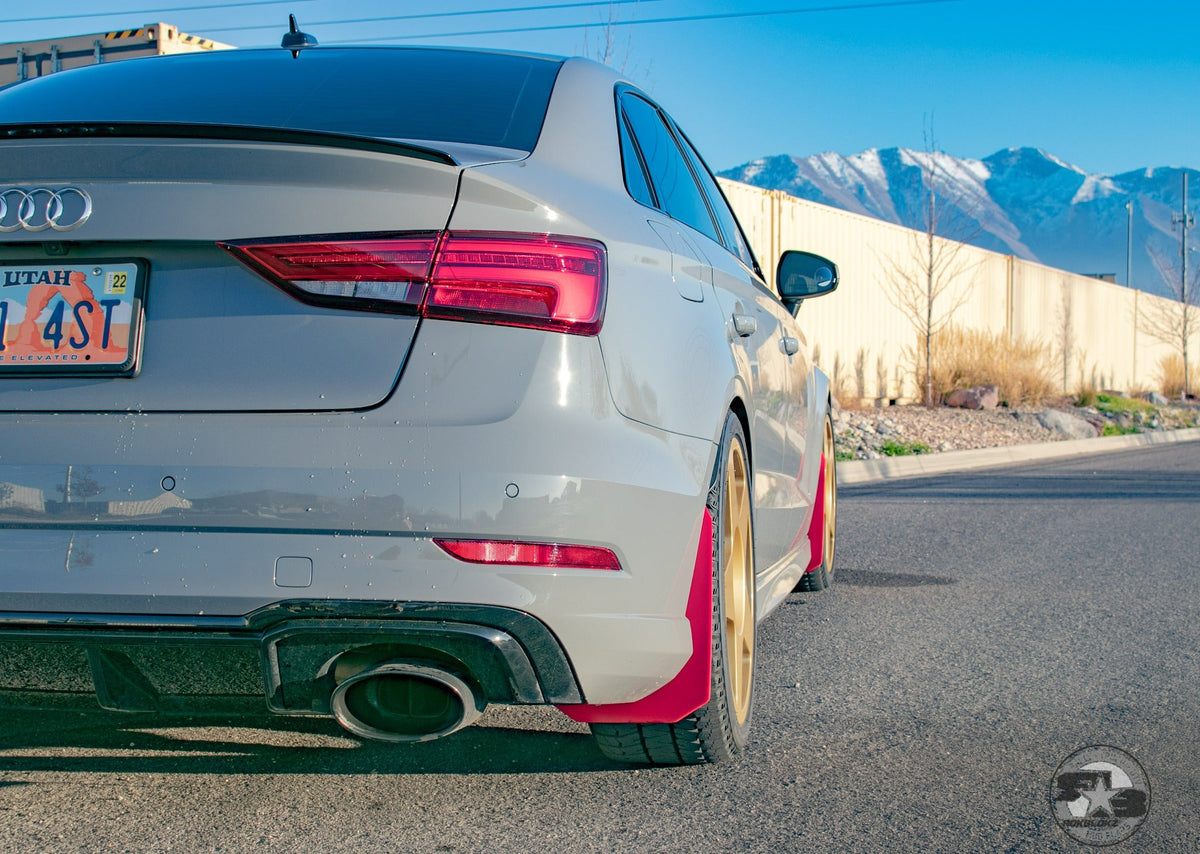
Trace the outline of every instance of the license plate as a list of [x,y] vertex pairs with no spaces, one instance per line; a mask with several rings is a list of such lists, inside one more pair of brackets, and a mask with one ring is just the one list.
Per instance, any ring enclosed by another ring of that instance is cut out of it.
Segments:
[[147,275],[144,261],[105,261],[100,262],[22,263],[0,264],[0,373],[45,374],[131,375],[136,371],[142,333],[142,293]]

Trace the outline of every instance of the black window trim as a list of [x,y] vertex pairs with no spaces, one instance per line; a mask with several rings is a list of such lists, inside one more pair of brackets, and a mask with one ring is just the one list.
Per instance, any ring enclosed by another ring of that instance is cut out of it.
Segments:
[[[694,167],[685,147],[689,148],[706,171],[724,202],[732,214],[732,208],[703,157],[671,117],[649,96],[629,84],[618,84],[615,91],[618,120],[624,121],[648,187],[655,202],[655,209],[672,220],[695,230],[693,226],[684,223],[671,216],[662,207],[644,161],[638,140],[626,118],[622,100],[626,96],[638,97],[656,111],[671,135],[696,186],[717,234],[721,236],[720,245],[759,280],[765,290],[778,298],[766,284],[766,280],[758,260],[739,220],[733,214],[733,219],[754,264],[752,267],[746,265],[740,254],[730,248],[727,237],[712,207],[712,203]],[[632,197],[626,184],[626,192]]]
[[[657,192],[651,179],[645,159],[624,109],[618,97],[617,105],[619,128],[617,129],[620,137],[622,127],[637,160],[637,165],[651,198],[653,209],[665,214],[659,201]],[[626,168],[624,146],[619,145],[622,162],[622,175],[625,188],[631,199],[638,203],[643,204],[632,193],[624,176],[629,173]]]
[[[713,226],[714,233],[723,237],[719,243],[728,251],[728,247],[724,246],[723,233],[709,201],[679,140],[674,122],[659,105],[641,91],[627,84],[618,84],[616,92],[621,116],[625,116],[621,99],[625,97],[637,97],[644,101],[659,117],[676,147],[698,192]],[[670,215],[662,207],[645,163],[636,134],[632,134],[632,125],[627,125],[630,129],[631,140],[638,153],[640,162],[643,166],[643,171],[656,203],[655,209],[672,220],[704,234],[693,226]]]
[[[742,226],[714,174],[698,150],[683,131],[672,120],[671,123],[675,132],[683,143],[692,153],[707,173],[721,200],[728,210],[751,259],[755,263],[747,267],[765,282],[761,267]],[[721,228],[720,218],[711,210],[712,203],[704,189],[704,183],[695,176],[716,223],[719,232],[723,237],[723,246],[736,258],[745,265],[740,255],[729,246],[730,237]],[[688,151],[684,150],[685,158],[691,167],[691,158],[686,157]]]

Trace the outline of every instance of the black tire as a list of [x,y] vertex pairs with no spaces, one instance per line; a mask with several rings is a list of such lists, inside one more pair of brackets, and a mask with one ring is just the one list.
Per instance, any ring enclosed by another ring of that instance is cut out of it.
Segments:
[[753,552],[752,476],[744,429],[736,414],[727,417],[707,502],[713,521],[713,566],[712,663],[709,703],[675,724],[591,724],[591,730],[603,754],[621,762],[667,765],[707,764],[729,761],[743,753],[750,727],[753,693],[755,629],[755,594]]
[[831,416],[827,414],[825,421],[822,454],[825,461],[825,476],[823,484],[824,496],[822,507],[824,513],[822,563],[802,576],[794,589],[804,592],[817,592],[830,588],[834,579],[834,561],[836,538],[837,496],[836,453],[834,433]]

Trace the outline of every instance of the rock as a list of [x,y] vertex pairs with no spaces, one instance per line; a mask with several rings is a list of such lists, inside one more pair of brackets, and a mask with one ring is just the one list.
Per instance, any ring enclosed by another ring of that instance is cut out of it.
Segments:
[[981,409],[995,409],[999,404],[998,387],[994,385],[986,385],[973,388],[955,390],[945,399],[945,404],[950,407],[976,410]]
[[1168,404],[1168,401],[1166,397],[1157,391],[1153,391],[1143,396],[1143,399],[1156,406],[1164,406]]
[[1069,413],[1053,409],[1047,409],[1037,415],[1038,421],[1047,429],[1052,430],[1073,439],[1088,438],[1094,438],[1097,434],[1096,428],[1087,421]]

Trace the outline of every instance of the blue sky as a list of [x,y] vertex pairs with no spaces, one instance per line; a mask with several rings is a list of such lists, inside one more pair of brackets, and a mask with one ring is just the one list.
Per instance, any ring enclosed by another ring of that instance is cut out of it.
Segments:
[[[701,0],[655,0],[509,12],[514,7],[564,5],[572,0],[445,0],[437,4],[390,0],[292,0],[277,4],[182,0],[42,0],[38,4],[9,2],[0,6],[0,43],[106,31],[162,20],[190,33],[245,47],[277,45],[289,10],[323,43],[449,44],[596,56],[604,44],[604,22],[614,17],[615,52],[611,61],[671,111],[717,171],[771,154],[855,153],[869,147],[924,147],[925,128],[931,124],[938,147],[956,156],[980,158],[1009,146],[1037,146],[1092,173],[1114,174],[1147,166],[1200,166],[1200,4],[1193,0],[933,0],[907,3],[864,0],[748,0],[736,3]],[[779,14],[648,24],[650,19],[687,18],[755,12]],[[481,14],[400,19],[433,11]],[[467,31],[502,29],[520,32],[465,35]],[[360,18],[390,18],[356,23],[332,23]]]

